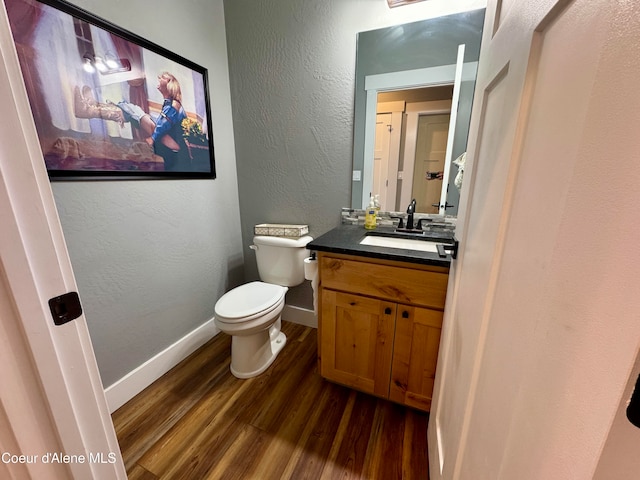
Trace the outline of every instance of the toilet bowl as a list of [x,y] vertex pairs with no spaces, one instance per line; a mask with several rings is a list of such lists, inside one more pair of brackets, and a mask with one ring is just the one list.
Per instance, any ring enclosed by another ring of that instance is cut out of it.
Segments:
[[281,315],[285,302],[285,296],[289,286],[299,285],[304,279],[304,259],[306,255],[306,244],[313,239],[309,236],[296,239],[281,237],[266,237],[256,236],[251,247],[256,253],[260,278],[265,281],[255,281],[237,287],[226,293],[216,302],[214,322],[220,331],[232,336],[230,370],[233,375],[242,379],[254,377],[264,372],[273,362],[286,343],[286,335],[281,331]]
[[225,294],[216,304],[215,309],[216,314],[214,322],[222,332],[232,336],[232,346],[231,373],[238,378],[250,378],[264,372],[273,362],[280,351],[286,343],[286,336],[280,330],[281,323],[280,319],[284,304],[285,294],[288,288],[278,285],[255,281],[238,287]]

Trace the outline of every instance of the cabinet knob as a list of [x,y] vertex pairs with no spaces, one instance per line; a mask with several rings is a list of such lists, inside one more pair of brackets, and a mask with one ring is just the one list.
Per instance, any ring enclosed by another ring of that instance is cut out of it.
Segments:
[[402,312],[402,318],[409,318],[409,312],[405,310],[405,311]]
[[384,311],[385,314],[387,315],[391,314],[391,310],[392,311],[390,307],[386,307]]

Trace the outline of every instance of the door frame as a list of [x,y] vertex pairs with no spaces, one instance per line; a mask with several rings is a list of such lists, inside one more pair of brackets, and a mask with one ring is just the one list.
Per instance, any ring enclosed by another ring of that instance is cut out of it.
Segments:
[[378,92],[452,84],[455,79],[456,64],[383,74],[370,75],[365,77],[366,104],[365,115],[364,162],[362,176],[363,186],[362,201],[363,209],[368,203],[369,199],[368,195],[371,190],[373,178],[373,162],[375,135],[375,125],[376,121]]
[[[51,432],[61,450],[50,450],[69,455],[85,455],[85,461],[70,462],[68,466],[74,478],[127,479],[84,316],[60,326],[54,325],[47,299],[78,289],[76,284],[38,138],[12,37],[4,2],[0,11],[0,57],[5,68],[0,68],[0,93],[4,99],[3,116],[12,119],[0,132],[0,217],[4,230],[0,238],[0,258],[6,295],[14,313],[2,319],[3,327],[17,326],[11,346],[31,359],[30,368],[40,386],[29,390],[28,397],[39,396],[48,413]],[[3,431],[2,441],[12,435],[22,449],[30,448],[40,432],[31,428],[24,429],[24,417],[34,415],[28,404],[16,404],[9,410],[3,408],[4,420],[9,424],[10,432]],[[28,468],[48,468],[40,462]],[[22,451],[16,454],[49,453]],[[25,467],[8,464],[9,469]],[[2,397],[3,404],[13,393]],[[56,448],[55,441],[46,448]]]
[[[445,65],[434,67],[365,76],[366,105],[365,113],[364,160],[362,175],[363,188],[362,193],[362,208],[366,208],[369,201],[369,195],[372,185],[372,176],[377,106],[377,97],[380,92],[446,85],[475,78],[479,62],[464,62],[458,59],[456,64]],[[450,128],[450,136],[452,137],[455,130]]]

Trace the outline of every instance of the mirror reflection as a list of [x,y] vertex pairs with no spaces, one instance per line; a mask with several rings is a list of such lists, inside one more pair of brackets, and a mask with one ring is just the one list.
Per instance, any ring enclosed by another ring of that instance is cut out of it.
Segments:
[[368,203],[370,195],[379,195],[382,210],[404,211],[414,197],[417,202],[416,212],[456,215],[475,82],[484,14],[483,9],[419,22],[360,33],[358,39],[356,74],[352,208],[361,208]]
[[427,213],[438,213],[444,177],[444,169],[453,94],[453,85],[395,91],[379,92],[377,96],[376,123],[374,141],[373,171],[372,190],[378,193],[382,210],[391,211],[401,211],[414,197],[417,201],[416,211]]

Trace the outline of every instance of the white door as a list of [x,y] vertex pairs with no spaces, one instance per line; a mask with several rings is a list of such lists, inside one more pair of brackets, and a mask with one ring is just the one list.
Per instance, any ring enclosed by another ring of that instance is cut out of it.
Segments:
[[[636,383],[640,375],[640,353],[639,351],[635,364],[628,381],[626,390],[617,412],[602,452],[593,480],[628,479],[631,472],[634,476],[640,469],[640,457],[637,453],[640,442],[640,429],[630,422],[627,417],[627,408],[629,401],[636,387]],[[639,390],[636,394],[640,394]]]
[[637,82],[640,77],[640,2],[625,0],[540,0],[536,1],[490,0],[487,9],[457,230],[461,245],[458,258],[452,265],[429,432],[431,479],[592,479],[619,404],[624,403],[625,388],[636,357],[640,335],[640,257],[638,253],[640,185],[640,95]]
[[418,122],[412,188],[412,197],[417,200],[416,211],[436,214],[440,211],[439,207],[443,183],[443,176],[449,133],[450,114],[443,115],[419,115]]
[[384,113],[376,115],[376,125],[375,134],[373,172],[373,189],[370,195],[380,195],[381,210],[386,210],[387,206],[387,193],[389,182],[389,166],[391,135],[391,120],[392,114],[388,113]]
[[0,70],[0,95],[3,99],[2,115],[6,120],[0,130],[0,327],[2,335],[0,382],[0,444],[3,456],[0,462],[0,477],[5,478],[36,478],[125,479],[126,475],[97,368],[84,317],[60,326],[55,326],[48,305],[48,299],[77,289],[37,137],[3,5],[0,10],[0,56],[3,66]]

